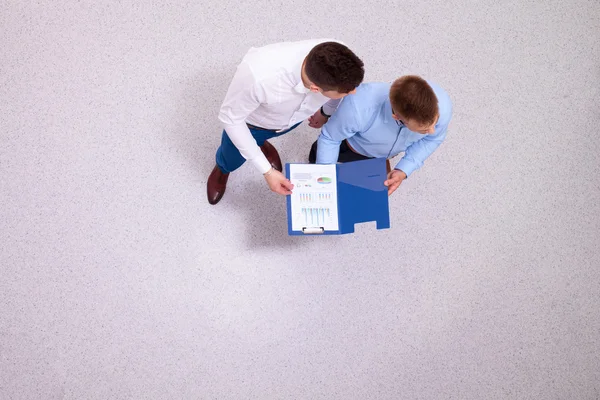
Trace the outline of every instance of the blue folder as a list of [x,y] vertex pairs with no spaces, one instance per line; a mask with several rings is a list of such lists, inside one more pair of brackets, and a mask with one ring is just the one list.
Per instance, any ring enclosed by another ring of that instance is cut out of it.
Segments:
[[[354,224],[375,221],[377,229],[385,229],[390,227],[389,208],[387,188],[384,184],[387,174],[385,158],[370,159],[340,164],[336,164],[338,217],[339,231],[327,231],[318,227],[306,227],[301,230],[292,230],[292,215],[291,208],[292,196],[287,196],[288,231],[289,235],[323,234],[328,235],[354,233]],[[290,164],[286,164],[286,176],[290,180]]]

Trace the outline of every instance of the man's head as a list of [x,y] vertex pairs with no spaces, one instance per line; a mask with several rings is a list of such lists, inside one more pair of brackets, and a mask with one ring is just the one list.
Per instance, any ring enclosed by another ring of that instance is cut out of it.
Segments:
[[342,44],[335,42],[324,42],[314,47],[309,53],[305,60],[303,69],[305,77],[308,81],[304,83],[314,92],[321,92],[324,96],[335,99],[344,97],[346,95],[354,92],[356,88],[362,81],[364,77],[364,64],[352,51]]
[[423,134],[431,134],[435,132],[435,125],[439,117],[438,102],[437,98],[433,90],[424,79],[418,76],[411,75],[407,75],[396,80],[392,85],[389,93],[394,118],[405,124],[411,131]]

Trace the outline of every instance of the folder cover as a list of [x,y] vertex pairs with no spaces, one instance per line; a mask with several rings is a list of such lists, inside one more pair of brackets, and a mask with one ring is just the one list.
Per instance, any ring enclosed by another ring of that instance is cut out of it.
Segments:
[[375,221],[377,229],[385,229],[390,227],[389,208],[387,188],[384,184],[387,175],[385,158],[376,158],[346,163],[329,165],[313,164],[286,164],[286,175],[294,185],[293,193],[287,197],[288,235],[299,235],[322,234],[329,235],[354,233],[354,224]]

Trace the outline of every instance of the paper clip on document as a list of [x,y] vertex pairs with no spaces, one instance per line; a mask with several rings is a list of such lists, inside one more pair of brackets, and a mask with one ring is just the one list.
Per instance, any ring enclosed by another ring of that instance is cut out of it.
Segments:
[[303,227],[301,231],[305,234],[323,234],[324,232],[324,228],[322,227],[317,227],[311,228],[307,227]]

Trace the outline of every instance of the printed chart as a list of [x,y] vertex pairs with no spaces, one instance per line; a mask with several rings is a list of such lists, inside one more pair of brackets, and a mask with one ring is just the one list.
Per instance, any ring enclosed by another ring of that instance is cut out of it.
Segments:
[[290,164],[290,179],[294,186],[293,192],[291,198],[292,230],[302,230],[302,228],[323,228],[327,231],[335,231],[339,230],[337,199],[336,170],[335,165],[295,164]]

